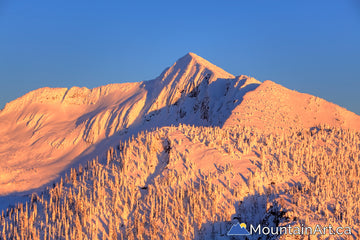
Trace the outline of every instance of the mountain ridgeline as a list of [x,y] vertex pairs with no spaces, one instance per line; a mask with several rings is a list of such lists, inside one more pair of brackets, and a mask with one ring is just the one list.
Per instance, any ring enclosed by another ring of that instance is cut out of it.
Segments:
[[[134,83],[112,84],[92,89],[74,87],[70,89],[62,88],[42,88],[31,92],[7,104],[0,114],[0,168],[2,172],[0,179],[0,194],[22,192],[40,187],[50,182],[76,164],[103,153],[113,143],[144,130],[165,126],[176,125],[180,123],[198,126],[212,126],[227,127],[235,125],[260,127],[269,130],[293,127],[309,127],[319,124],[328,124],[335,126],[360,130],[360,117],[334,104],[313,96],[289,90],[270,81],[261,82],[243,75],[236,77],[193,53],[190,53],[181,58],[154,80]],[[33,179],[34,174],[42,177]]]

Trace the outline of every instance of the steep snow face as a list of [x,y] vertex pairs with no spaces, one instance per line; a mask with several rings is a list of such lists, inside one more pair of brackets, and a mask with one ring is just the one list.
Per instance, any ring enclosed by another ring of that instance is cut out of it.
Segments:
[[256,79],[251,79],[245,76],[240,76],[232,79],[218,78],[214,81],[208,81],[205,79],[197,85],[193,86],[190,91],[186,92],[181,90],[183,93],[177,97],[175,102],[162,108],[153,108],[158,102],[153,103],[145,116],[145,121],[143,125],[147,126],[146,121],[155,121],[158,126],[166,126],[172,124],[184,123],[199,126],[207,126],[211,125],[222,126],[231,113],[234,108],[241,103],[243,96],[248,92],[253,90],[261,84]]
[[155,97],[155,101],[149,110],[150,112],[156,110],[163,108],[163,107],[175,104],[182,96],[189,95],[198,86],[203,82],[209,84],[220,78],[231,79],[235,77],[193,53],[189,53],[180,59],[172,66],[161,74],[161,76],[157,79],[155,88],[162,90]]
[[228,73],[193,53],[190,53],[179,59],[173,66],[165,70],[156,80],[144,83],[146,89],[150,89],[149,93],[151,101],[144,117],[146,121],[155,120],[159,126],[164,126],[172,124],[183,123],[198,125],[222,125],[235,107],[240,103],[245,93],[254,90],[261,82],[243,75],[236,77]]

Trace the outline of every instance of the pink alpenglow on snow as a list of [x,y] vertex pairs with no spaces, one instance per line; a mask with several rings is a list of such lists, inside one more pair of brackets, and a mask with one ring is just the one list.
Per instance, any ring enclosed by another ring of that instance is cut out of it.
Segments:
[[112,84],[91,89],[75,87],[70,89],[62,88],[42,88],[31,92],[7,104],[0,114],[0,195],[21,192],[25,192],[45,186],[55,180],[70,168],[102,154],[112,144],[140,131],[159,127],[182,124],[189,124],[197,126],[217,126],[222,128],[235,126],[251,126],[272,131],[294,127],[310,127],[320,124],[360,130],[360,117],[352,112],[320,98],[288,89],[271,81],[260,82],[244,75],[234,76],[193,53],[188,53],[164,71],[155,80],[132,83]]

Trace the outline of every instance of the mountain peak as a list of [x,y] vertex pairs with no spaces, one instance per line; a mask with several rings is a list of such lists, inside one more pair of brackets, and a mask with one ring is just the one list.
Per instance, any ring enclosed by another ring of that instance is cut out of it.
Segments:
[[199,62],[205,62],[209,63],[207,60],[196,54],[192,52],[188,52],[183,58],[190,58],[195,60]]
[[179,61],[184,60],[197,60],[201,62],[201,61],[205,61],[208,62],[207,60],[196,54],[192,52],[189,52],[186,54],[177,61],[181,60]]
[[231,74],[213,64],[207,60],[196,54],[191,52],[190,52],[185,55],[176,61],[172,67],[171,68],[183,69],[184,70],[195,67],[198,68],[202,68],[206,69],[210,71],[214,74],[220,77],[225,78],[234,78],[234,75]]
[[153,92],[156,104],[153,104],[149,111],[149,112],[163,108],[174,104],[183,96],[189,94],[203,82],[206,86],[219,79],[235,79],[235,76],[227,72],[194,53],[190,52],[184,56],[177,60],[171,67],[166,69],[157,79],[156,84],[160,84],[156,88],[160,92]]

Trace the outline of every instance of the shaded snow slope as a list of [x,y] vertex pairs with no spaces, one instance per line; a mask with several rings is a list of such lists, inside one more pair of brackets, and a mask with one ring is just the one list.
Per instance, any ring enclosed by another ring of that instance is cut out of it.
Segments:
[[134,83],[112,84],[92,89],[74,87],[70,89],[62,88],[44,88],[33,91],[7,104],[0,114],[0,196],[17,192],[24,192],[38,188],[52,182],[71,167],[82,161],[86,161],[104,153],[108,148],[140,131],[158,127],[174,125],[181,123],[199,126],[214,126],[251,125],[264,128],[287,127],[296,125],[307,126],[322,123],[360,130],[360,117],[346,110],[319,98],[289,90],[269,81],[263,83],[243,75],[236,77],[230,74],[193,53],[189,53],[165,70],[155,80]]

